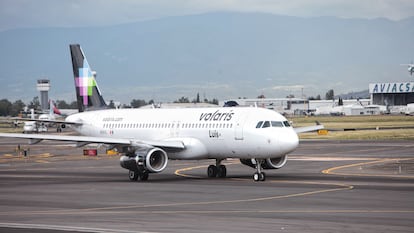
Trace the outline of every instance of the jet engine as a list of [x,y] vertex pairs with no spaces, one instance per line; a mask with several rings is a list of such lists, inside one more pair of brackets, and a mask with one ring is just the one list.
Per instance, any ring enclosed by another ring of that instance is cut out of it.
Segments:
[[[284,155],[284,156],[276,158],[268,158],[263,162],[262,167],[264,169],[278,169],[282,167],[286,164],[287,160],[287,155]],[[240,162],[244,165],[254,168],[256,168],[256,167],[255,163],[254,165],[251,159],[240,159]]]
[[150,148],[148,149],[140,150],[136,150],[132,156],[122,156],[120,159],[120,165],[124,168],[133,171],[142,171],[140,172],[146,171],[150,173],[157,173],[163,171],[166,167],[168,162],[168,158],[167,153],[163,150],[159,148]]

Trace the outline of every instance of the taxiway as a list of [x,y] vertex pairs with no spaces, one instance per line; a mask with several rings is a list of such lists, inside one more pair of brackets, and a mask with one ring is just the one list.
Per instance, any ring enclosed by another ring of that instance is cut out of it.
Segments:
[[101,148],[97,157],[84,157],[81,149],[67,143],[46,142],[30,147],[27,158],[16,154],[15,149],[19,142],[26,150],[25,140],[4,139],[0,140],[0,232],[90,232],[319,232],[411,232],[414,227],[414,144],[410,141],[377,142],[371,141],[306,141],[289,157],[288,164],[280,170],[266,170],[267,178],[266,182],[254,182],[251,177],[254,170],[241,164],[236,160],[227,160],[228,179],[207,179],[206,168],[215,161],[170,161],[166,171],[159,174],[151,174],[148,182],[129,182],[126,170],[119,167],[118,156],[106,156]]

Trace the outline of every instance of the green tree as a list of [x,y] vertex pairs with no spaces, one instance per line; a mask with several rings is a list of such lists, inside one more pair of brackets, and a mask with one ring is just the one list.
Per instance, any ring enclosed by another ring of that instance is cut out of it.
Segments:
[[132,108],[137,108],[147,105],[147,102],[145,100],[137,99],[133,99],[130,104]]
[[286,96],[286,98],[294,98],[296,97],[292,94],[288,94],[290,95]]
[[321,98],[319,94],[315,97],[311,96],[307,99],[310,100],[321,100]]
[[0,102],[0,116],[10,116],[11,111],[12,107],[12,103],[9,100],[5,99],[1,99]]
[[341,98],[339,98],[338,102],[338,106],[343,106],[343,99]]
[[265,99],[266,97],[262,94],[257,97],[259,99]]
[[186,97],[181,97],[181,98],[173,102],[176,103],[190,103],[189,99]]
[[59,109],[70,109],[70,106],[66,101],[62,100],[56,100],[56,107]]
[[114,109],[115,107],[114,101],[112,100],[110,100],[110,102],[108,106],[110,108]]
[[32,101],[29,103],[28,108],[31,109],[39,109],[40,105],[39,97],[37,96],[35,97],[34,97]]
[[331,89],[326,93],[325,98],[327,100],[333,100],[334,98],[334,91],[335,90]]
[[10,114],[12,116],[16,116],[24,109],[25,105],[22,100],[16,100],[12,105],[12,106]]
[[77,101],[72,101],[69,106],[69,109],[78,109]]
[[214,98],[213,99],[213,100],[209,102],[209,103],[213,104],[218,105],[219,103],[218,99]]
[[196,98],[196,103],[200,103],[200,96],[198,92]]

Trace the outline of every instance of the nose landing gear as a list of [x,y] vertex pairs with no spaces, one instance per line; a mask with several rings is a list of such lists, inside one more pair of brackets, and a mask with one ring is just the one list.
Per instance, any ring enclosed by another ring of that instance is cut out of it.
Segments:
[[253,180],[257,182],[258,181],[265,181],[266,177],[266,174],[265,173],[260,170],[262,170],[262,166],[261,165],[264,161],[265,160],[258,159],[254,159],[254,160],[256,163],[256,171],[253,176]]

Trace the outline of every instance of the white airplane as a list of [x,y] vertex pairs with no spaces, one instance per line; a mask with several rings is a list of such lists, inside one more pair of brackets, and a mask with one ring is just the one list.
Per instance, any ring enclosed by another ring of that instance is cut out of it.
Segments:
[[25,133],[34,133],[47,132],[48,130],[48,126],[57,125],[58,132],[59,131],[61,131],[61,124],[63,123],[58,123],[58,121],[56,121],[56,117],[55,114],[61,115],[59,114],[61,114],[59,110],[54,104],[53,100],[49,100],[49,106],[50,104],[49,113],[47,114],[42,114],[36,119],[35,119],[33,110],[30,119],[26,118],[12,118],[15,120],[24,122],[23,131]]
[[56,118],[55,114],[60,115],[61,115],[60,111],[57,108],[54,103],[53,100],[49,100],[49,113],[47,114],[42,114],[37,118],[40,120],[47,120],[52,121],[56,120]]
[[288,154],[297,148],[299,142],[297,133],[317,130],[324,127],[320,125],[293,129],[285,117],[275,111],[254,107],[245,108],[239,107],[182,109],[107,109],[106,105],[87,61],[79,44],[70,45],[79,112],[69,116],[65,119],[65,123],[84,136],[40,135],[35,135],[0,133],[0,137],[30,138],[29,143],[34,144],[44,140],[75,141],[79,147],[91,143],[100,143],[108,145],[112,149],[116,149],[124,154],[120,159],[120,165],[129,171],[129,180],[148,180],[149,173],[160,173],[166,168],[169,159],[188,160],[215,159],[216,163],[208,167],[207,172],[208,177],[226,177],[227,169],[221,162],[228,158],[238,158],[243,164],[257,169],[252,178],[256,181],[265,181],[265,175],[262,169],[279,169],[286,164]]
[[414,72],[414,63],[412,62],[409,64],[400,64],[403,66],[408,66],[408,71],[410,74],[412,76]]

